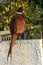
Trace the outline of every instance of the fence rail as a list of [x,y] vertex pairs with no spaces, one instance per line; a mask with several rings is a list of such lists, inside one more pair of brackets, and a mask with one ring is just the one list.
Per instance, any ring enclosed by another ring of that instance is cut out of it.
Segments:
[[0,41],[7,41],[11,39],[11,36],[10,31],[0,31]]

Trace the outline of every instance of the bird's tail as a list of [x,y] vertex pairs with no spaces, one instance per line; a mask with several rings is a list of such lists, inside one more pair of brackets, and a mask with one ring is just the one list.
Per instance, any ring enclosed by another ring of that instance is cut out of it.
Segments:
[[14,34],[11,39],[10,47],[9,50],[7,58],[8,61],[9,54],[11,59],[12,59],[12,50],[15,43],[15,41],[17,38],[17,34]]

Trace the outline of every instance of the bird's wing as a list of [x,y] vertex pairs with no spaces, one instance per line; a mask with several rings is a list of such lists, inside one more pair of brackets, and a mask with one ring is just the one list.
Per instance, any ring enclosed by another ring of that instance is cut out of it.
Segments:
[[17,17],[18,16],[14,15],[11,20],[10,25],[10,31],[12,35],[14,31],[14,27]]
[[23,15],[18,15],[18,14],[14,16],[11,21],[10,27],[10,31],[13,35],[14,32],[19,33],[23,31],[25,26],[25,21]]
[[22,33],[24,31],[25,27],[25,20],[23,16],[24,15],[18,15],[15,23],[14,28],[15,29],[14,32],[18,33]]

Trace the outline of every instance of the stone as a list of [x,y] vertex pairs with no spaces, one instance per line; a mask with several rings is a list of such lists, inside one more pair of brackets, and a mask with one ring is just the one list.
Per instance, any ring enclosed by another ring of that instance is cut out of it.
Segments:
[[9,57],[8,63],[7,60],[7,56],[9,48],[10,41],[5,41],[1,42],[0,47],[0,65],[42,65],[42,40],[40,39],[32,39],[28,40],[16,40],[16,43],[13,48],[12,57],[12,62]]

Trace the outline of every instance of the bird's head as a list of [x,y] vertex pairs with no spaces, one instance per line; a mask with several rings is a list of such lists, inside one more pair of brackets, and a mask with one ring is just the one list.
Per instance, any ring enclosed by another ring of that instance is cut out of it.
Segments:
[[22,13],[23,11],[23,7],[19,7],[17,11],[18,12]]

